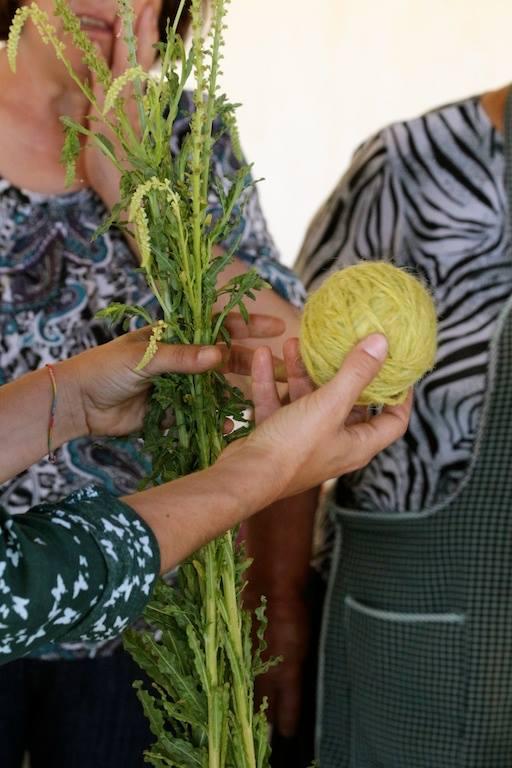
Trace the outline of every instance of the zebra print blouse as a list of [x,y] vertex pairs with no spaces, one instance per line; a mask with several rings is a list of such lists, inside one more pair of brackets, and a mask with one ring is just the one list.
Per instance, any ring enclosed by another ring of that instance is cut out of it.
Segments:
[[437,307],[439,322],[439,348],[436,367],[417,387],[410,427],[405,437],[379,455],[367,467],[338,483],[339,502],[369,511],[402,512],[426,509],[453,492],[465,474],[477,435],[487,377],[489,346],[499,313],[512,288],[512,265],[507,220],[504,137],[495,130],[477,97],[435,110],[414,120],[396,123],[379,132],[356,152],[353,163],[311,225],[296,266],[308,289],[315,289],[330,273],[357,261],[385,258],[415,271],[431,288]]

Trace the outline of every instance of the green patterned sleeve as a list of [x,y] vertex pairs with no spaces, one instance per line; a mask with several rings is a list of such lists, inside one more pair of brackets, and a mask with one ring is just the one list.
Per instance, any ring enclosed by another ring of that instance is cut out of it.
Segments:
[[55,504],[43,504],[22,515],[11,516],[0,508],[0,664],[34,650],[38,645],[50,642],[102,641],[117,636],[142,612],[150,597],[160,566],[158,545],[151,530],[131,508],[103,490],[95,487],[88,487]]

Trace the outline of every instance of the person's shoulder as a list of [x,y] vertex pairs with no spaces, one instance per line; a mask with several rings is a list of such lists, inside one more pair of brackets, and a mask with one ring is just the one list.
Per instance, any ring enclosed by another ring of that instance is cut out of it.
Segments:
[[348,171],[347,176],[341,179],[342,184],[348,181],[348,187],[352,190],[366,184],[384,172],[388,163],[388,148],[386,138],[386,129],[383,129],[371,135],[360,144],[354,151]]
[[480,144],[490,126],[483,116],[479,95],[453,102],[429,110],[415,117],[394,122],[390,124],[379,133],[387,148],[388,156],[396,162],[405,162],[409,159],[422,157],[424,162],[429,158],[438,158],[444,152],[454,152],[458,144]]

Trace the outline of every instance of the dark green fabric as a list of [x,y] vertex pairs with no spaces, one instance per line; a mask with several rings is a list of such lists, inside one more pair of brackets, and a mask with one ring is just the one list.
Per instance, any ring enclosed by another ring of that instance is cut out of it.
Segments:
[[117,636],[135,619],[139,617],[149,599],[159,571],[159,548],[152,531],[130,507],[100,488],[89,487],[72,494],[60,503],[39,505],[26,514],[11,516],[0,507],[0,663],[19,657],[43,644],[55,642],[101,641]]
[[483,429],[468,479],[456,497],[420,515],[379,515],[335,508],[338,532],[337,549],[327,605],[319,728],[321,768],[508,768],[512,763],[512,475],[509,465],[512,457],[512,416],[509,409],[512,374],[512,313],[508,304],[494,354],[496,360],[494,381],[490,385]]
[[[321,661],[317,745],[321,768],[511,768],[512,762],[512,412],[510,407],[512,374],[512,299],[503,309],[492,346],[487,394],[475,454],[467,478],[455,495],[434,508],[415,514],[381,514],[333,507],[332,512],[337,528],[337,542],[327,601]],[[507,113],[508,181],[512,197],[512,103],[509,98]]]

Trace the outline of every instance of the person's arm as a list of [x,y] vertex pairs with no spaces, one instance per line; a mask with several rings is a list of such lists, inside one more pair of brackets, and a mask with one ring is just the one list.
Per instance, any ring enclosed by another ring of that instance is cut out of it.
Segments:
[[[99,490],[89,488],[78,492],[62,503],[42,505],[26,515],[10,517],[1,513],[0,584],[4,598],[0,621],[0,653],[5,661],[31,650],[38,642],[104,639],[120,632],[142,609],[149,598],[157,572],[169,570],[211,538],[242,521],[275,499],[299,493],[328,477],[361,466],[407,428],[408,406],[389,409],[368,423],[350,427],[345,424],[353,403],[381,367],[386,352],[380,336],[363,341],[349,356],[340,374],[323,388],[280,410],[274,383],[272,357],[268,349],[259,350],[254,357],[253,370],[257,394],[256,406],[266,413],[277,410],[247,438],[232,445],[211,468],[180,480],[119,500]],[[87,365],[77,409],[86,406],[87,414],[76,423],[105,422],[104,403],[98,402],[92,374]],[[166,353],[160,349],[156,359]]]
[[[247,375],[250,371],[252,352],[236,344],[236,339],[258,338],[267,340],[282,333],[283,321],[270,316],[252,315],[247,324],[237,313],[226,319],[226,326],[235,342],[229,351],[222,346],[160,345],[158,355],[141,371],[135,370],[147,347],[151,329],[145,329],[127,334],[107,344],[96,347],[71,359],[52,366],[57,388],[56,408],[51,446],[53,450],[74,437],[83,435],[118,436],[129,434],[139,429],[142,423],[152,376],[163,372],[201,373],[217,366],[223,366],[224,370]],[[50,371],[44,369],[26,375],[15,381],[0,387],[0,444],[4,446],[0,463],[0,483],[6,481],[39,460],[48,450],[48,434],[53,393]]]
[[[276,501],[300,494],[330,478],[364,466],[374,455],[403,434],[407,425],[410,402],[400,407],[388,408],[368,421],[354,424],[351,420],[352,408],[360,393],[377,374],[385,358],[387,347],[383,336],[373,335],[356,346],[335,378],[319,390],[314,391],[308,379],[304,375],[304,395],[290,405],[281,407],[274,379],[272,354],[267,347],[255,352],[252,366],[256,412],[259,425],[249,437],[236,441],[221,456],[214,466],[179,480],[124,498],[151,528],[159,544],[162,571],[169,570],[206,542]],[[298,346],[297,340],[288,343]],[[261,421],[261,413],[268,417]]]
[[[167,371],[201,373],[222,363],[221,348],[162,345],[162,352],[144,371],[136,372],[137,363],[141,360],[148,343],[147,330],[126,335],[114,341],[52,366],[57,387],[56,408],[51,445],[52,451],[57,449],[64,443],[82,435],[124,435],[136,430],[141,424],[151,375]],[[42,369],[24,376],[0,388],[0,439],[3,447],[0,465],[0,482],[6,481],[39,460],[48,450],[48,439],[51,405],[53,396],[52,383],[49,370]],[[83,393],[82,382],[94,372],[96,379],[96,399],[105,401],[105,409],[95,408],[91,417]]]
[[119,635],[144,609],[159,571],[159,548],[152,531],[132,509],[102,489],[89,487],[73,494],[59,503],[39,505],[25,514],[12,516],[0,509],[0,663],[12,660],[50,642],[87,640],[100,641]]

